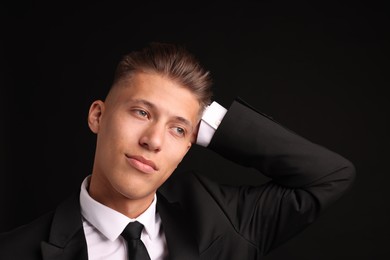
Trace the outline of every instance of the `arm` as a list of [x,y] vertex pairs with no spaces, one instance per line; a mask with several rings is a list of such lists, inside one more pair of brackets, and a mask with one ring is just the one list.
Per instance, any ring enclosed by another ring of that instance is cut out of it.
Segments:
[[235,101],[229,109],[209,144],[208,148],[228,159],[242,165],[254,168],[272,179],[269,183],[258,187],[221,187],[217,189],[211,189],[215,196],[228,212],[232,222],[240,233],[259,247],[260,250],[264,255],[302,230],[316,219],[320,213],[342,196],[348,189],[352,183],[355,175],[354,166],[347,160],[341,156],[321,146],[311,142],[289,130],[240,101]]

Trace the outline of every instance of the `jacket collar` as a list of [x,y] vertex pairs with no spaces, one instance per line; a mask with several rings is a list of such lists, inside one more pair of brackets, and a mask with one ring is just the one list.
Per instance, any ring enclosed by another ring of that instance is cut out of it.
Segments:
[[160,193],[158,193],[157,208],[161,218],[163,228],[167,242],[168,248],[169,260],[178,259],[184,259],[188,260],[199,259],[199,253],[197,244],[193,231],[189,225],[187,215],[186,217],[179,203],[174,202],[170,202]]
[[[169,251],[179,250],[175,243],[186,243],[180,246],[189,246],[192,250],[192,255],[196,256],[195,260],[201,258],[211,249],[211,245],[223,238],[226,231],[225,227],[231,223],[227,221],[225,213],[222,210],[218,211],[213,210],[213,216],[210,216],[210,210],[218,207],[217,202],[209,198],[213,190],[212,183],[202,176],[189,172],[183,173],[176,173],[168,179],[160,189],[158,195],[166,199],[157,199],[167,204],[166,208],[170,207],[170,211],[164,212],[163,208],[158,207],[167,239],[168,247],[175,246],[175,248]],[[190,259],[185,256],[184,259]],[[213,218],[212,222],[209,218]]]
[[44,260],[76,260],[74,259],[84,260],[88,260],[87,250],[87,246],[82,224],[82,217],[80,212],[79,193],[76,192],[68,199],[58,206],[55,212],[48,241],[43,241],[41,244],[41,249]]

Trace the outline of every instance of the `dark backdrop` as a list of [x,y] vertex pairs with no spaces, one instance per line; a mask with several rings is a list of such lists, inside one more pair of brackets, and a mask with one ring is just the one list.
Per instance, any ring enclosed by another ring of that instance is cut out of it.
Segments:
[[[389,11],[384,4],[373,1],[362,2],[298,1],[248,1],[215,3],[211,2],[139,1],[101,3],[97,1],[74,4],[67,3],[26,1],[8,5],[1,4],[0,61],[0,231],[5,231],[28,222],[49,210],[79,187],[83,178],[91,172],[95,137],[87,128],[86,117],[90,103],[97,98],[103,98],[111,81],[115,66],[121,55],[152,41],[165,41],[185,44],[213,74],[215,99],[227,107],[237,95],[294,131],[343,155],[356,164],[358,177],[352,190],[324,214],[315,224],[270,255],[267,259],[385,259],[389,243],[389,172],[387,166],[389,158],[389,114],[388,95],[385,91],[389,84]],[[224,183],[260,183],[266,180],[254,178],[255,172],[233,164],[206,150],[196,147],[190,151],[193,161],[186,158],[180,168],[217,169],[237,168],[243,172],[241,176],[208,176]],[[212,163],[202,163],[211,158]]]

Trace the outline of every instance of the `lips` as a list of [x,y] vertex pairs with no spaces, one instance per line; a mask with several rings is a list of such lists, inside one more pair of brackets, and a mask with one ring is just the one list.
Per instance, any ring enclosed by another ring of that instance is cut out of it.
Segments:
[[154,162],[150,160],[148,160],[141,156],[131,155],[126,154],[126,156],[127,160],[132,167],[144,173],[153,173],[157,171],[158,171],[158,169]]

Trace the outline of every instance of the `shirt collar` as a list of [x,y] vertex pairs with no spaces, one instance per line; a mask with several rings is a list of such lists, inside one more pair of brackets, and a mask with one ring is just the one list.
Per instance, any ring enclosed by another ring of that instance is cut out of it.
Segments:
[[153,201],[146,211],[136,218],[132,219],[102,204],[90,197],[88,192],[88,188],[91,176],[89,175],[84,180],[81,185],[80,198],[81,213],[84,218],[100,232],[110,240],[113,241],[118,238],[129,222],[137,221],[144,225],[144,232],[152,239],[156,238],[158,234],[158,224],[156,212],[156,207],[157,197],[155,193]]

